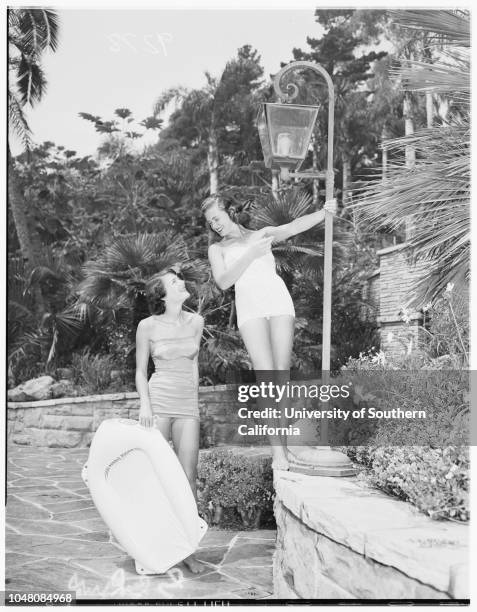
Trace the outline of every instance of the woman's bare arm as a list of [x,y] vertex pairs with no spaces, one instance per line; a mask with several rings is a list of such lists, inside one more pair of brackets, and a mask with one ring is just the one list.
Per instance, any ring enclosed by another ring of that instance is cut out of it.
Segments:
[[235,284],[235,283],[252,262],[256,258],[266,254],[270,250],[272,237],[261,237],[260,239],[250,243],[245,253],[232,264],[227,267],[224,260],[221,247],[217,244],[212,244],[209,248],[208,254],[214,279],[219,287],[224,291]]
[[270,226],[259,230],[263,236],[271,236],[274,243],[284,241],[293,236],[299,234],[308,230],[322,222],[325,217],[325,211],[328,211],[336,215],[336,200],[328,200],[325,204],[323,209],[300,217],[287,224],[279,226]]
[[145,320],[139,322],[136,334],[136,373],[135,377],[136,387],[140,400],[140,410],[139,419],[141,423],[146,426],[152,426],[152,412],[149,394],[147,375],[147,369],[150,351],[148,326]]

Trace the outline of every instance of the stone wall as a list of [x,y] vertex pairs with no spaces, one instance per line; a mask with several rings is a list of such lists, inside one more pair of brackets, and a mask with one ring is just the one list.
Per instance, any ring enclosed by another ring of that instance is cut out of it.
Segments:
[[[102,395],[26,402],[8,402],[8,440],[18,444],[68,448],[89,446],[95,431],[104,419],[116,417],[134,419],[138,419],[139,402],[137,392]],[[201,446],[206,447],[240,443],[240,438],[237,433],[237,407],[235,385],[221,385],[213,387],[201,387],[199,391],[199,403],[201,418]]]
[[281,472],[275,474],[275,515],[277,523],[277,546],[274,558],[274,597],[282,599],[463,599],[469,598],[468,583],[468,526],[446,521],[432,521],[409,504],[395,499],[368,487],[355,477],[341,478],[323,477]]

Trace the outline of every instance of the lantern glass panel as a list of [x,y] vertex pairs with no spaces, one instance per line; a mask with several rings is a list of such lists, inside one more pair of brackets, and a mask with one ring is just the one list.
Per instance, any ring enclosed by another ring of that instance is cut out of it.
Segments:
[[318,109],[315,107],[297,106],[288,104],[267,104],[269,135],[273,158],[288,158],[302,160],[306,157],[310,140]]
[[264,158],[264,162],[266,167],[271,167],[272,161],[272,155],[267,122],[265,109],[265,105],[262,105],[259,112],[257,119],[257,127],[262,148]]

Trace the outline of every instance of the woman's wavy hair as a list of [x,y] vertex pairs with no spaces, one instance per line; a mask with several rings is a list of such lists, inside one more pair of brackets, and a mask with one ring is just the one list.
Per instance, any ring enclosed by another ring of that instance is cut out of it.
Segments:
[[150,314],[153,315],[159,315],[165,313],[165,303],[164,299],[166,296],[166,289],[163,280],[164,274],[171,273],[182,279],[183,277],[179,271],[173,268],[170,268],[157,273],[147,281],[145,286],[146,294],[146,298]]
[[[232,221],[240,225],[246,225],[249,220],[249,215],[243,211],[240,205],[239,205],[231,199],[221,194],[215,194],[206,198],[201,205],[201,212],[205,215],[208,209],[215,205],[226,212]],[[217,242],[223,238],[218,234],[208,225],[209,235],[209,243]]]

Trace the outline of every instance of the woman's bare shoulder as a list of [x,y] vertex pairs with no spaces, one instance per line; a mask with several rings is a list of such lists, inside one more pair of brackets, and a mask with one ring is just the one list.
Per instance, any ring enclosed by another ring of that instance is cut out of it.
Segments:
[[209,245],[208,250],[209,254],[214,253],[221,253],[223,249],[223,240],[220,240]]
[[153,320],[152,315],[143,319],[138,323],[136,331],[136,336],[137,340],[142,339],[144,342],[150,339],[152,330]]
[[150,316],[140,320],[137,326],[137,329],[140,330],[144,331],[150,328],[153,321],[153,318],[154,317]]
[[189,322],[194,324],[197,328],[198,327],[204,324],[204,317],[198,313],[196,312],[188,312]]
[[[140,321],[137,327],[137,331],[146,337],[149,338],[153,336],[156,337],[160,334],[163,326],[158,324],[159,321],[151,315]],[[160,317],[160,315],[155,315],[158,316]]]

